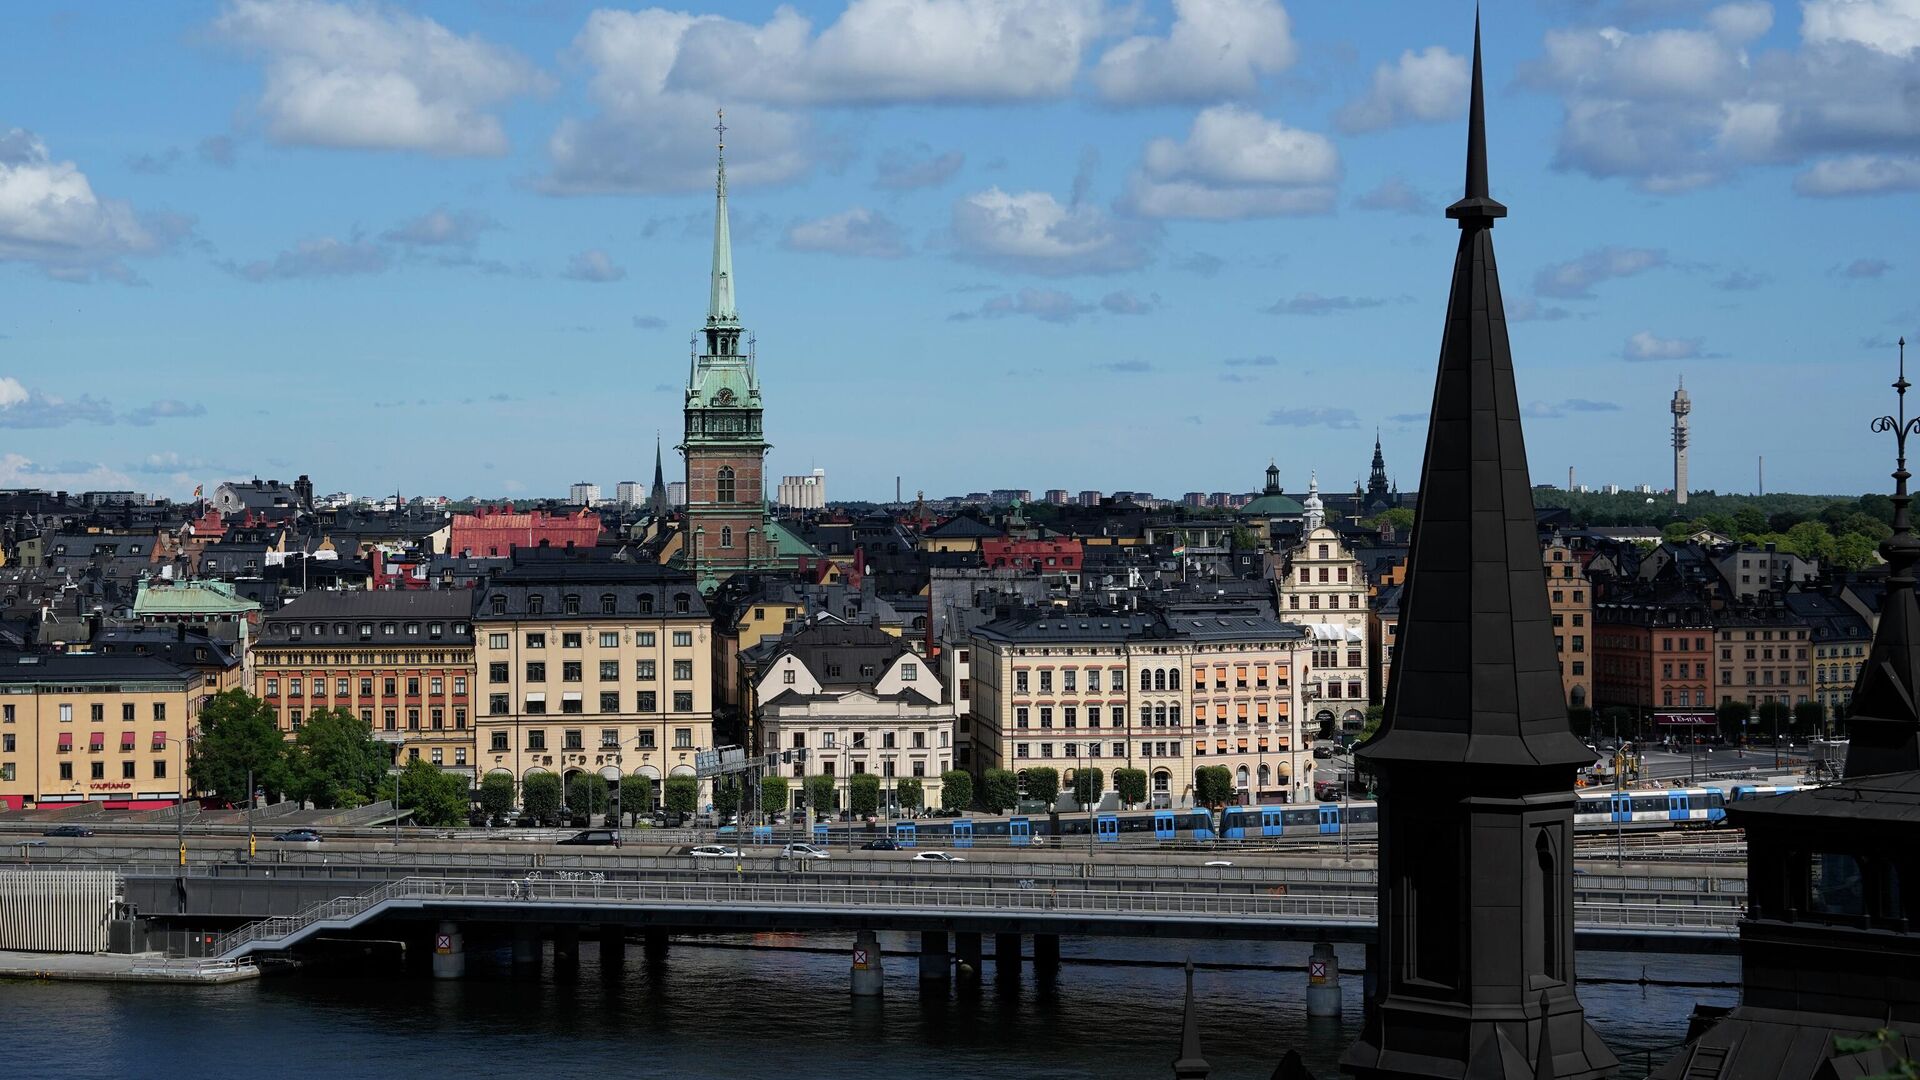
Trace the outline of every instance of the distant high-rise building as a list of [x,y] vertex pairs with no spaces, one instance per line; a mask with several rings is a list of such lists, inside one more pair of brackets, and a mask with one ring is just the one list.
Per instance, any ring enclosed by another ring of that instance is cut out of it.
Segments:
[[579,482],[570,486],[568,501],[572,504],[590,506],[597,504],[600,500],[600,490],[598,485],[586,482]]
[[685,507],[687,500],[685,481],[672,481],[666,487],[668,505],[673,508],[680,508]]
[[1691,404],[1682,379],[1671,401],[1670,410],[1673,415],[1672,441],[1674,457],[1674,498],[1676,506],[1684,506],[1688,500],[1688,456],[1689,436],[1688,419],[1691,409]]
[[1079,505],[1087,507],[1097,507],[1102,501],[1102,492],[1095,490],[1082,490],[1075,499]]
[[1206,492],[1192,491],[1184,494],[1182,501],[1185,506],[1193,508],[1203,508],[1208,505],[1208,498]]
[[1044,501],[1051,505],[1067,505],[1070,501],[1069,492],[1065,489],[1048,489],[1044,496]]
[[814,468],[810,474],[784,476],[776,488],[776,503],[787,508],[806,510],[823,510],[826,503],[825,491],[826,475],[824,468]]
[[640,505],[644,497],[644,489],[642,483],[635,481],[623,481],[616,484],[615,503],[622,508],[630,508]]

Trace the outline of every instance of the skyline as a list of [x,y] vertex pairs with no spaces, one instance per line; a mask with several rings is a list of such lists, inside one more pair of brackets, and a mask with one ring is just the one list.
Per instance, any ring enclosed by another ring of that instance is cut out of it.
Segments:
[[[728,18],[603,11],[587,3],[373,6],[240,1],[130,12],[109,26],[81,15],[27,20],[1,54],[28,78],[0,133],[0,253],[16,305],[0,314],[0,485],[137,489],[178,497],[224,480],[306,471],[322,491],[558,496],[574,481],[649,480],[653,429],[676,442],[685,334],[700,325],[711,231],[713,108],[726,105],[740,313],[760,342],[772,478],[825,467],[839,499],[952,494],[1000,487],[1255,491],[1270,457],[1293,492],[1317,469],[1328,491],[1363,477],[1378,422],[1391,476],[1414,486],[1438,331],[1467,56],[1453,5],[1397,4],[1385,20],[1254,0],[1151,3],[1131,22],[1093,0],[955,0],[901,23],[893,3],[726,6]],[[1920,162],[1920,110],[1886,102],[1888,79],[1920,77],[1920,3],[1908,0],[1554,2],[1489,11],[1487,53],[1496,196],[1515,209],[1500,233],[1535,483],[1653,484],[1670,471],[1668,396],[1689,376],[1694,486],[1746,492],[1765,454],[1772,490],[1841,494],[1886,487],[1866,420],[1920,306],[1902,297]]]

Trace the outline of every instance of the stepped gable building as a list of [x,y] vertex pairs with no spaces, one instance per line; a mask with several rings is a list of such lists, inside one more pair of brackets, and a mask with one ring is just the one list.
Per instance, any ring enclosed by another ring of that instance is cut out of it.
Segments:
[[1380,728],[1358,751],[1377,776],[1380,794],[1379,944],[1369,949],[1367,968],[1380,974],[1362,1035],[1343,1055],[1341,1068],[1361,1080],[1420,1077],[1453,1080],[1597,1080],[1618,1061],[1587,1023],[1576,992],[1573,906],[1573,774],[1593,757],[1570,730],[1552,634],[1511,354],[1490,231],[1507,210],[1489,194],[1479,36],[1476,24],[1464,197],[1446,210],[1461,229],[1440,356],[1392,675]]

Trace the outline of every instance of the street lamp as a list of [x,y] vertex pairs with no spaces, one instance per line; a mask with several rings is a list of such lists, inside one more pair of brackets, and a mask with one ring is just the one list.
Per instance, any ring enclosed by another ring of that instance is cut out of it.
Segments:
[[177,837],[179,865],[183,870],[187,864],[187,850],[185,832],[186,799],[190,788],[189,772],[191,743],[197,737],[190,730],[183,734],[181,742],[180,795],[177,804]]

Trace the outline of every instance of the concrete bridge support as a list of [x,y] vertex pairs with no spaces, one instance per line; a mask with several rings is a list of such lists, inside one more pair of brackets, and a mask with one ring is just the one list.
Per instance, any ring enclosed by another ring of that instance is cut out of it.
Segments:
[[565,924],[554,927],[554,952],[556,964],[577,964],[579,957],[579,929],[577,925]]
[[963,980],[976,981],[980,978],[982,967],[982,941],[980,932],[963,932],[955,933],[954,940],[956,952],[956,967],[958,976]]
[[996,971],[1003,976],[1012,975],[1017,976],[1022,965],[1021,935],[1017,933],[995,933],[995,951]]
[[603,966],[614,966],[624,963],[626,948],[626,933],[623,927],[613,924],[603,924],[599,930],[599,954]]
[[1331,943],[1322,941],[1314,945],[1310,956],[1306,995],[1307,1014],[1311,1017],[1337,1017],[1341,1015],[1341,989],[1339,960]]
[[436,979],[448,980],[463,978],[466,973],[466,960],[463,935],[459,927],[450,920],[439,923],[436,933],[431,961],[432,976]]
[[1033,957],[1036,970],[1056,971],[1060,963],[1060,942],[1058,934],[1049,934],[1035,933],[1033,937]]
[[644,950],[648,959],[655,961],[664,959],[667,955],[669,938],[666,930],[658,928],[649,928],[644,931]]
[[861,930],[857,934],[851,963],[851,990],[855,997],[880,997],[884,990],[884,966],[876,931]]
[[946,982],[950,975],[950,958],[948,950],[948,934],[942,931],[926,931],[921,934],[921,949],[919,957],[919,977],[922,982]]
[[513,928],[512,937],[512,962],[517,967],[538,967],[542,958],[542,941],[538,927],[520,925]]

